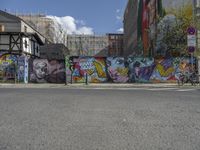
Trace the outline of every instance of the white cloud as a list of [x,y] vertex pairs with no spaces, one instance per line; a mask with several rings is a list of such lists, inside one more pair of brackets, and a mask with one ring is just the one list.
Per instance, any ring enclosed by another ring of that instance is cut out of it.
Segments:
[[86,24],[86,22],[82,20],[76,20],[76,24],[83,26],[87,25]]
[[122,20],[122,16],[121,9],[117,9],[116,12],[116,19],[121,22]]
[[77,31],[76,33],[79,34],[90,34],[88,35],[94,34],[93,29],[89,27],[83,26],[84,27],[80,27]]
[[116,13],[120,13],[120,11],[122,10],[118,9],[117,8]]
[[117,21],[118,20],[122,20],[122,17],[120,16],[116,16]]
[[54,26],[55,28],[63,31],[67,33],[68,34],[92,34],[94,33],[92,28],[90,27],[85,26],[85,22],[82,20],[77,20],[74,18],[70,16],[59,17],[55,16],[47,16],[47,18],[49,18],[53,20],[54,22]]
[[120,28],[116,31],[122,33],[124,32],[124,29],[122,28]]

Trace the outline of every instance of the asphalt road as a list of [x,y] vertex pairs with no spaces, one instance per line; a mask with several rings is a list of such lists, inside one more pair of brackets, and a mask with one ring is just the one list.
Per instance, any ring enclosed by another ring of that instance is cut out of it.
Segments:
[[163,89],[159,88],[155,89],[126,89],[122,90],[108,89],[104,90],[80,89],[66,89],[58,88],[40,89],[22,88],[18,89],[14,88],[0,88],[0,150],[200,150],[200,90],[196,89],[187,89],[181,90],[170,88]]

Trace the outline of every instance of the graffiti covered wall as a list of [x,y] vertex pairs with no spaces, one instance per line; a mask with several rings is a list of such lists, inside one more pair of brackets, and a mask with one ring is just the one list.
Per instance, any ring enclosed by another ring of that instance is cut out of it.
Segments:
[[28,58],[25,56],[21,56],[16,60],[18,60],[17,64],[18,68],[18,82],[28,83],[28,68],[29,70],[28,65]]
[[128,61],[130,73],[129,75],[130,77],[130,81],[133,82],[149,82],[150,79],[153,71],[155,67],[154,60],[154,58],[140,58],[142,57],[136,58],[131,57],[127,59],[129,60]]
[[41,83],[64,83],[65,81],[65,66],[64,61],[53,60],[41,59],[37,59],[30,61],[30,82]]
[[9,81],[13,82],[15,79],[16,67],[17,61],[17,57],[16,55],[6,54],[1,53],[0,56],[0,80],[3,82],[11,82]]
[[160,82],[176,82],[180,75],[180,73],[184,73],[184,74],[193,72],[192,71],[192,70],[190,58],[179,58],[181,57],[173,58],[162,58],[158,59],[150,58],[142,58],[138,57],[140,58],[129,58],[128,61],[130,74],[129,74],[131,83],[132,82],[151,82],[155,83]]
[[72,59],[71,61],[70,56],[66,56],[65,59],[65,66],[66,78],[66,82],[71,82],[72,79],[71,78],[72,70],[71,72],[72,66]]
[[107,81],[106,68],[105,58],[86,57],[80,57],[78,58],[73,58],[73,63],[74,67],[73,74],[73,81],[76,82],[80,83],[81,82],[85,82],[85,77],[87,72],[88,78],[88,82],[95,83],[105,82]]
[[128,82],[129,79],[128,74],[128,66],[126,66],[125,61],[126,60],[122,57],[109,57],[106,59],[107,69],[110,80],[116,83],[124,83]]

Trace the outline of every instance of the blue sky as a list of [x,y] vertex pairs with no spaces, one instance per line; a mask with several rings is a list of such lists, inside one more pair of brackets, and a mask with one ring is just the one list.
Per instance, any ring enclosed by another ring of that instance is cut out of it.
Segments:
[[123,15],[127,0],[1,0],[0,5],[0,9],[15,13],[15,12],[26,13],[37,13],[39,12],[44,13],[48,15],[62,17],[66,16],[70,16],[74,18],[78,28],[79,25],[80,26],[84,26],[92,28],[96,35],[97,34],[103,34],[111,32],[117,32],[117,30],[123,27],[122,21],[123,20],[119,18],[123,16]]

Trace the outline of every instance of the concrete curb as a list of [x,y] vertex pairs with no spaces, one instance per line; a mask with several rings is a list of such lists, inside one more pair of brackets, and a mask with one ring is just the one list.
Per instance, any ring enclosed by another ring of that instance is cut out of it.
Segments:
[[169,84],[161,83],[163,84],[135,84],[137,83],[131,84],[97,84],[91,83],[93,84],[84,85],[86,84],[70,84],[66,85],[62,84],[0,84],[0,88],[55,88],[78,89],[110,89],[115,89],[138,88],[200,88],[200,86],[199,85],[193,86],[189,85],[191,84],[186,84],[183,86],[179,86],[176,84],[171,83]]

